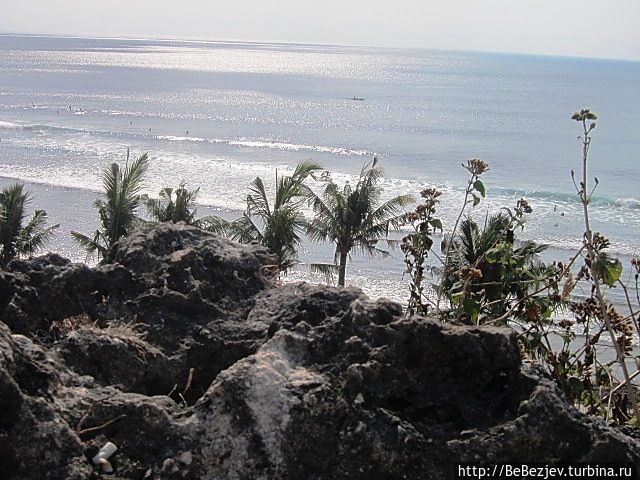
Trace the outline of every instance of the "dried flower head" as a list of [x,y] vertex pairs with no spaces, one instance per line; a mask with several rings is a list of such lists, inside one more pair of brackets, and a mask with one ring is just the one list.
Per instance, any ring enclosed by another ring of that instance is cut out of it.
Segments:
[[558,326],[561,328],[568,330],[573,326],[575,322],[571,320],[567,319],[563,319],[563,320],[558,321]]
[[592,112],[588,109],[583,109],[578,112],[574,112],[572,116],[571,115],[571,119],[578,121],[582,121],[587,119],[590,120],[595,120],[597,119],[597,115],[593,112]]
[[463,165],[468,171],[474,175],[478,176],[484,173],[489,170],[488,164],[480,159],[472,159],[467,162],[467,165]]
[[621,334],[618,338],[618,343],[623,350],[627,355],[631,352],[633,344],[633,325],[630,318],[625,317],[621,314],[612,306],[608,310],[608,314],[611,325],[613,329]]
[[481,270],[467,266],[460,269],[456,274],[463,280],[477,280],[482,279],[483,274]]
[[599,307],[596,302],[593,298],[589,297],[581,302],[574,302],[570,304],[570,310],[574,313],[577,323],[584,323],[589,317],[593,318],[597,318],[599,311]]
[[592,242],[594,250],[599,251],[609,247],[610,245],[610,240],[605,237],[596,231],[593,235],[593,237]]
[[425,189],[419,194],[424,198],[434,198],[434,199],[442,195],[442,192],[441,192],[434,188],[430,187]]

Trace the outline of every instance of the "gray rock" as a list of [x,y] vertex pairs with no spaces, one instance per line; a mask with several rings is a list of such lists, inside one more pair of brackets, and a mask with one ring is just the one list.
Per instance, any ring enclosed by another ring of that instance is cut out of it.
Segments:
[[[513,333],[505,329],[463,327],[420,317],[404,318],[400,306],[387,300],[371,301],[358,290],[304,284],[273,285],[264,272],[273,259],[262,247],[238,245],[185,225],[162,225],[121,241],[109,254],[109,263],[92,268],[53,255],[11,262],[0,279],[0,363],[0,470],[6,478],[99,478],[100,472],[89,460],[109,440],[119,447],[111,459],[115,479],[444,479],[453,477],[455,464],[462,461],[543,462],[628,462],[640,467],[640,448],[636,432],[613,428],[577,412],[543,371],[522,365]],[[51,324],[82,313],[91,321],[58,337],[51,333]]]
[[92,376],[98,384],[105,386],[113,386],[125,392],[134,392],[150,395],[168,394],[180,372],[172,370],[181,364],[166,356],[157,348],[145,341],[141,333],[131,326],[121,326],[108,328],[82,327],[73,331],[67,336],[55,344],[54,350],[68,367],[79,374]]

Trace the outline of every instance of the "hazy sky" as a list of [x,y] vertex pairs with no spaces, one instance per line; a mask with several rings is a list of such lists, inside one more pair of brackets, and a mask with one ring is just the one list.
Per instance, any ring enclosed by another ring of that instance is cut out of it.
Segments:
[[367,0],[235,0],[231,1],[195,0],[0,0],[0,32],[12,32],[102,36],[163,37],[349,44],[383,46],[498,51],[640,59],[640,0]]

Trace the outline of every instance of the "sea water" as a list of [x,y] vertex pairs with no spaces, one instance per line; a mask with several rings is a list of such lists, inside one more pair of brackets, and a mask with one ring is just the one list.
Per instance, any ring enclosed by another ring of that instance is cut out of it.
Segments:
[[[34,196],[33,207],[47,209],[51,221],[61,225],[49,248],[73,259],[84,260],[84,254],[69,236],[70,229],[90,233],[98,226],[92,205],[101,187],[100,173],[110,162],[125,162],[127,147],[135,157],[147,151],[152,159],[145,191],[156,196],[160,188],[186,182],[190,188],[199,187],[200,213],[234,218],[244,209],[248,183],[260,175],[270,187],[276,171],[286,174],[302,159],[320,162],[338,182],[354,182],[362,166],[377,156],[386,174],[382,184],[385,198],[407,193],[416,195],[428,185],[444,191],[439,212],[448,231],[460,209],[467,175],[461,164],[472,158],[482,158],[492,169],[484,176],[489,196],[472,212],[480,219],[525,197],[535,209],[522,236],[550,245],[546,258],[567,261],[580,245],[584,218],[569,172],[581,168],[580,127],[569,115],[586,106],[599,115],[592,141],[590,174],[600,180],[591,205],[593,228],[611,238],[611,251],[622,258],[625,268],[623,278],[630,278],[629,258],[640,253],[640,63],[595,59],[314,45],[72,38],[0,35],[0,188],[18,180],[27,184]],[[347,271],[347,283],[364,288],[372,297],[387,296],[404,303],[408,293],[401,254],[393,252],[387,259],[369,259],[353,255]],[[303,262],[332,261],[334,246],[303,243],[299,256]],[[287,279],[319,280],[301,266]]]

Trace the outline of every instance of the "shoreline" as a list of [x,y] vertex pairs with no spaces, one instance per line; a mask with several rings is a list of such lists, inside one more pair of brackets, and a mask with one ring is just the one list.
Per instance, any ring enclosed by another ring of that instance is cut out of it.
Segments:
[[[34,193],[34,202],[31,208],[43,208],[48,211],[50,223],[61,223],[60,228],[46,249],[37,256],[47,251],[59,254],[76,262],[85,263],[93,267],[96,262],[88,262],[81,250],[73,241],[69,234],[72,229],[87,233],[96,228],[97,222],[96,213],[92,205],[99,192],[91,190],[79,190],[72,188],[24,182]],[[347,285],[359,288],[371,298],[386,298],[399,303],[404,309],[409,295],[408,279],[405,275],[402,253],[395,251],[390,258],[378,258],[370,259],[365,256],[354,255],[347,267]],[[304,281],[317,285],[325,285],[326,281],[321,275],[311,272],[305,267],[304,263],[331,261],[333,257],[333,247],[329,244],[310,243],[305,237],[300,247],[300,260],[302,264],[295,267],[282,280],[286,284]],[[241,211],[216,209],[204,206],[198,206],[198,216],[213,214],[221,216],[229,220],[236,218]],[[626,301],[619,288],[608,292],[608,299],[623,311],[627,311]],[[544,261],[563,260],[557,255],[564,253],[569,257],[570,250],[549,249],[543,256]],[[610,342],[605,336],[601,345],[607,359],[611,356]],[[0,178],[0,189],[16,179]],[[575,333],[580,337],[579,326],[575,325]],[[640,339],[636,338],[636,354]],[[630,268],[625,263],[625,272]],[[70,196],[66,192],[74,192]]]
[[[97,218],[93,203],[99,195],[99,190],[74,188],[20,180],[0,176],[0,189],[14,182],[24,183],[34,194],[34,202],[31,208],[40,208],[47,211],[49,220],[52,224],[60,223],[60,227],[45,250],[60,254],[74,261],[85,262],[86,258],[79,247],[75,244],[69,234],[71,230],[87,233],[93,231],[97,226]],[[402,252],[393,250],[390,258],[370,258],[360,255],[354,255],[348,265],[347,283],[362,289],[373,298],[386,297],[405,305],[408,294],[407,278],[403,280],[404,268]],[[299,259],[302,263],[325,262],[332,261],[334,250],[331,244],[311,243],[304,236],[300,249]],[[213,214],[229,220],[236,218],[243,211],[198,205],[198,216]],[[288,276],[292,281],[307,280],[320,284],[325,283],[322,276],[308,271],[301,266],[293,270]],[[567,261],[575,251],[571,249],[562,249],[551,247],[541,256],[544,261]],[[626,303],[622,293],[614,291],[611,296],[613,302],[626,310]],[[617,255],[623,263],[623,276],[630,270],[629,265],[632,255]],[[400,237],[404,234],[400,232],[394,236]]]

